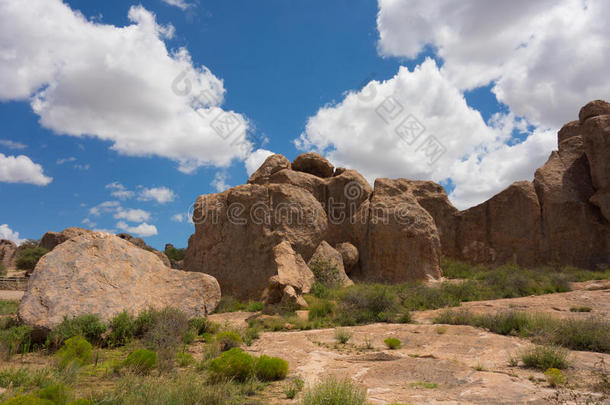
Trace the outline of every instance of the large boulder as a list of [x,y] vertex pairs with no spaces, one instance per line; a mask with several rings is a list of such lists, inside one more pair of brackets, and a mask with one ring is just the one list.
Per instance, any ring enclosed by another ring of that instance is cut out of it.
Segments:
[[308,262],[308,266],[311,268],[315,268],[319,271],[332,273],[330,274],[321,274],[320,276],[334,285],[341,286],[346,286],[354,284],[346,275],[342,255],[335,249],[325,241],[322,241]]
[[282,155],[278,154],[274,154],[266,158],[264,162],[251,176],[248,181],[249,184],[264,184],[269,182],[269,178],[274,174],[279,171],[283,169],[290,169],[291,165],[289,160]]
[[18,247],[13,241],[4,239],[0,239],[0,263],[7,269],[11,269],[15,267],[15,263]]
[[78,236],[85,235],[89,235],[93,233],[93,231],[87,229],[76,227],[71,227],[65,229],[59,233],[57,232],[50,231],[44,234],[39,244],[42,247],[48,250],[53,250],[57,246],[68,240]]
[[595,100],[588,103],[582,107],[579,113],[579,119],[581,123],[584,123],[587,119],[598,116],[603,115],[610,115],[610,103],[603,100]]
[[27,290],[19,306],[18,316],[26,325],[48,330],[60,323],[65,316],[72,317],[88,314],[98,314],[104,321],[125,310],[134,315],[149,308],[177,307],[192,317],[206,316],[216,308],[220,299],[220,288],[215,278],[206,274],[173,270],[166,267],[157,256],[111,234],[91,233],[73,238],[58,246],[39,261],[29,281]]
[[293,170],[308,173],[323,178],[327,178],[333,176],[334,170],[334,166],[325,158],[319,154],[314,152],[309,153],[305,153],[298,156],[294,160],[291,165]]
[[342,258],[344,267],[346,274],[350,274],[350,273],[359,262],[359,254],[358,250],[352,243],[346,242],[335,244],[335,248]]

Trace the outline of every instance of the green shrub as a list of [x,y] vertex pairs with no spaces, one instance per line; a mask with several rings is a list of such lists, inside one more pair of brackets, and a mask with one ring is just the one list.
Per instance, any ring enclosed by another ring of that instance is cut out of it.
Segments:
[[33,328],[23,325],[20,326],[14,326],[0,331],[0,348],[6,360],[10,360],[13,354],[29,351]]
[[247,308],[245,304],[234,297],[227,295],[222,296],[218,305],[215,310],[215,313],[222,313],[242,311]]
[[53,384],[46,387],[36,393],[37,396],[42,399],[47,400],[56,405],[64,405],[67,403],[70,396],[70,389],[65,385],[60,383],[58,384]]
[[255,365],[255,358],[238,348],[234,348],[222,353],[219,357],[210,361],[209,368],[212,379],[217,381],[225,379],[233,379],[237,381],[243,382],[254,375]]
[[27,395],[20,395],[7,400],[7,401],[3,402],[4,405],[56,405],[51,401],[46,399],[42,399],[33,395],[32,393]]
[[338,322],[344,325],[359,324],[377,322],[387,322],[392,320],[396,313],[400,308],[398,296],[394,290],[390,287],[385,285],[375,284],[366,285],[362,284],[358,284],[349,287],[341,291],[339,295],[340,306],[339,313],[337,318]]
[[325,286],[331,288],[340,287],[344,280],[343,275],[340,270],[329,261],[317,258],[310,263],[309,262],[309,267],[314,275],[316,281]]
[[301,377],[297,376],[292,379],[289,386],[285,389],[284,393],[288,399],[294,399],[299,392],[301,392],[304,386],[304,381]]
[[64,342],[63,346],[57,351],[56,356],[59,362],[59,367],[64,368],[71,363],[81,366],[90,362],[92,357],[92,345],[84,338],[80,336],[74,336]]
[[254,341],[260,337],[260,331],[259,327],[255,326],[250,326],[245,330],[244,335],[244,341],[248,347],[249,346],[254,342]]
[[242,338],[237,332],[233,331],[225,331],[217,334],[215,338],[216,341],[219,345],[221,351],[226,351],[233,348],[240,346],[242,342]]
[[340,380],[332,376],[325,376],[315,386],[305,391],[303,398],[303,405],[366,405],[366,389],[356,385],[348,378]]
[[565,378],[563,374],[559,369],[555,368],[550,368],[546,370],[544,374],[550,386],[554,388],[557,387],[565,382]]
[[353,334],[349,331],[343,328],[337,328],[335,331],[335,340],[340,343],[342,344],[346,344],[351,338]]
[[46,344],[53,348],[58,348],[68,339],[75,336],[82,336],[90,342],[94,344],[101,344],[102,340],[102,336],[107,329],[107,326],[100,320],[99,316],[90,314],[92,315],[83,315],[72,318],[64,317],[63,321],[52,330],[47,337]]
[[134,317],[126,311],[124,311],[114,316],[109,322],[110,332],[108,338],[108,345],[111,347],[116,347],[123,346],[128,343],[131,342],[135,334],[135,326]]
[[16,314],[20,303],[20,301],[6,300],[0,300],[0,315],[7,315]]
[[570,310],[572,312],[591,312],[592,310],[592,308],[587,306],[580,306],[576,307],[571,307]]
[[316,299],[310,303],[309,308],[309,312],[308,316],[309,320],[313,320],[322,319],[333,313],[335,305],[332,301],[324,299]]
[[170,307],[157,311],[152,311],[152,324],[143,337],[143,341],[148,348],[157,352],[159,371],[164,372],[172,369],[174,364],[176,349],[183,341],[184,336],[189,330],[189,323],[187,315],[178,309]]
[[82,399],[79,399],[69,402],[68,405],[95,405],[93,401],[81,398]]
[[134,337],[138,338],[142,338],[154,325],[155,319],[155,314],[157,311],[153,309],[149,309],[147,310],[141,311],[135,319],[133,325],[133,333]]
[[402,345],[402,344],[400,340],[396,338],[388,338],[384,340],[385,345],[391,350],[399,349]]
[[22,244],[18,249],[17,256],[15,262],[16,267],[21,270],[33,271],[40,258],[50,251],[40,246],[39,247],[37,241],[27,241]]
[[205,333],[209,333],[214,334],[218,332],[220,325],[216,324],[217,323],[212,322],[205,318],[193,318],[189,320],[189,327],[194,330],[199,337]]
[[180,261],[184,259],[186,249],[182,248],[167,247],[164,252],[170,260],[175,261]]
[[255,374],[260,381],[275,381],[284,379],[288,372],[289,367],[288,362],[280,358],[263,355],[255,361]]
[[157,363],[157,355],[154,351],[143,349],[139,349],[134,351],[124,360],[123,365],[125,367],[135,374],[146,375],[150,373]]
[[521,354],[521,359],[525,366],[545,370],[550,368],[563,369],[567,368],[569,364],[568,359],[568,354],[567,350],[554,346],[536,346],[525,350]]
[[189,353],[182,351],[183,352],[179,352],[176,356],[176,360],[179,366],[181,367],[185,367],[190,365],[195,364],[196,361],[193,356]]
[[312,285],[310,290],[310,294],[318,298],[325,299],[331,298],[333,290],[327,287],[323,284],[317,281],[315,281]]

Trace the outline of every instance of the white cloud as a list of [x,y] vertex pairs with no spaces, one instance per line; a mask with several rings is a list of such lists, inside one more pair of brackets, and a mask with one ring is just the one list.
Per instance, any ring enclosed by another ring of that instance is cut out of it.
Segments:
[[153,236],[158,234],[157,228],[153,225],[148,224],[146,223],[142,223],[136,226],[131,227],[126,223],[120,220],[116,225],[117,228],[124,231],[138,236],[143,237]]
[[8,225],[9,224],[0,224],[0,239],[5,239],[10,240],[14,242],[19,245],[20,244],[26,240],[27,239],[21,239],[19,236],[19,232],[16,232],[11,229]]
[[247,157],[245,161],[245,165],[248,176],[250,176],[260,167],[267,157],[274,154],[274,153],[268,150],[262,149],[258,149],[253,152]]
[[211,185],[215,188],[217,192],[222,192],[226,190],[231,187],[227,182],[227,178],[228,178],[227,174],[222,172],[217,172],[215,175],[214,179],[212,180]]
[[116,212],[120,207],[120,203],[117,201],[105,201],[89,209],[89,211],[90,215],[99,216],[103,213]]
[[52,180],[52,178],[44,175],[42,166],[33,162],[30,158],[24,155],[14,156],[6,156],[0,152],[0,182],[17,183],[26,183],[43,186],[49,184]]
[[[295,143],[300,149],[321,151],[336,165],[358,169],[370,182],[379,177],[402,177],[440,182],[452,180],[456,187],[450,197],[456,206],[463,208],[482,202],[516,180],[533,177],[534,169],[544,163],[555,143],[555,134],[545,131],[535,131],[523,143],[511,146],[505,144],[515,127],[523,127],[524,123],[515,119],[512,115],[497,115],[490,125],[485,123],[479,112],[469,107],[460,91],[441,73],[433,60],[428,59],[412,72],[402,66],[392,79],[382,82],[373,81],[359,92],[350,92],[340,104],[321,108],[315,116],[309,118],[305,131]],[[415,136],[421,131],[405,131],[400,134],[395,129],[408,128],[416,123],[409,117],[415,117],[425,128],[419,137]],[[437,140],[445,152],[431,157],[424,152],[432,151]],[[407,123],[406,127],[400,126],[401,122]]]
[[175,222],[179,222],[180,223],[185,221],[186,217],[186,215],[181,213],[177,213],[177,214],[172,215],[170,219]]
[[0,139],[0,145],[5,147],[9,149],[25,149],[27,146],[24,144],[10,140],[8,140]]
[[463,1],[459,0],[379,0],[379,12],[377,21],[380,37],[378,46],[381,54],[414,58],[429,44],[444,61],[442,73],[461,90],[470,89],[493,83],[493,90],[499,101],[507,105],[516,116],[526,117],[531,123],[546,128],[557,128],[574,117],[581,106],[594,99],[607,98],[610,93],[610,77],[607,73],[610,62],[610,25],[608,21],[610,2],[603,0],[518,0],[507,2],[480,0]]
[[5,0],[0,2],[0,100],[29,100],[42,125],[58,133],[79,137],[92,136],[111,142],[113,149],[122,154],[133,156],[160,156],[176,161],[183,172],[191,172],[203,165],[228,167],[234,159],[245,160],[253,145],[245,138],[249,124],[243,115],[221,109],[225,91],[222,81],[203,66],[194,65],[186,48],[168,51],[164,39],[173,35],[173,27],[157,25],[155,15],[141,6],[132,6],[127,13],[132,25],[120,27],[92,22],[59,0],[29,0],[26,8],[21,0]]
[[172,201],[176,198],[176,194],[170,189],[166,187],[158,187],[156,188],[142,188],[139,192],[138,200],[147,201],[153,200],[160,204],[164,204]]
[[112,190],[110,194],[113,196],[122,200],[123,200],[135,197],[135,192],[126,189],[126,187],[120,183],[115,181],[115,182],[109,184],[104,187]]
[[82,220],[81,223],[91,228],[93,228],[97,226],[97,224],[88,218],[86,218]]
[[185,10],[188,8],[192,6],[193,5],[188,3],[184,0],[161,0],[165,3],[169,5],[175,6],[183,10]]
[[144,210],[140,209],[124,209],[119,207],[117,211],[114,215],[114,219],[124,219],[131,222],[144,222],[149,221],[151,217],[150,213]]
[[76,158],[74,157],[70,157],[66,158],[61,158],[56,160],[56,164],[61,165],[67,162],[72,162],[76,161]]
[[90,169],[90,165],[88,164],[83,164],[85,165],[79,164],[75,164],[74,167],[75,169],[80,170],[86,171]]

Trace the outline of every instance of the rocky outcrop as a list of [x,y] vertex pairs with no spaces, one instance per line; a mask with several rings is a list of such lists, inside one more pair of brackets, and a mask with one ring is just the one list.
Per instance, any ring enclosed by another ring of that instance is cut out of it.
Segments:
[[[315,270],[330,273],[320,275],[321,278],[330,282],[331,284],[339,286],[346,286],[354,284],[346,275],[342,255],[335,249],[325,241],[322,241],[308,262],[309,267]],[[317,273],[313,273],[317,276]]]
[[342,242],[344,243],[339,243],[334,247],[338,251],[342,258],[346,274],[350,274],[350,273],[357,265],[359,261],[359,253],[357,248],[352,244],[348,242]]
[[291,166],[293,170],[308,173],[318,177],[324,178],[331,177],[334,172],[334,166],[325,158],[317,153],[314,152],[310,153],[305,153],[300,155],[293,161]]
[[148,308],[177,307],[191,316],[205,316],[214,310],[220,299],[220,287],[214,278],[206,274],[180,271],[169,269],[153,254],[113,235],[92,232],[68,240],[40,259],[29,281],[28,288],[19,306],[18,315],[25,324],[38,328],[49,329],[60,323],[65,316],[72,317],[87,314],[97,314],[104,320],[124,310],[136,314]]
[[610,110],[607,115],[591,117],[582,125],[582,135],[584,143],[584,150],[589,164],[591,176],[591,181],[595,191],[590,198],[590,202],[599,208],[607,221],[610,221]]
[[18,247],[13,241],[4,239],[0,239],[0,264],[2,264],[6,270],[15,268],[15,263]]
[[65,229],[59,233],[51,231],[45,233],[39,243],[40,246],[50,251],[54,249],[55,247],[68,240],[78,236],[85,235],[89,235],[93,233],[93,232],[87,229],[75,227],[71,227]]
[[291,165],[289,160],[282,155],[275,154],[268,157],[264,162],[251,176],[248,181],[249,184],[264,184],[268,182],[270,177],[277,172],[283,169],[290,169]]

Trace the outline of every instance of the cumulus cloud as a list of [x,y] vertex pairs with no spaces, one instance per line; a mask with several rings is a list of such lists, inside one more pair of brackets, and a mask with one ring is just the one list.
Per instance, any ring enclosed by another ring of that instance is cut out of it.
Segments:
[[170,219],[175,222],[181,223],[185,221],[186,219],[186,215],[181,213],[177,213],[177,214],[172,215]]
[[76,158],[74,157],[69,157],[65,158],[61,158],[56,160],[56,164],[61,165],[68,162],[72,162],[76,161]]
[[193,5],[188,3],[184,0],[161,0],[165,3],[169,5],[175,6],[183,10],[185,10],[188,8],[192,6]]
[[117,201],[105,201],[89,209],[89,214],[95,216],[99,216],[104,213],[108,213],[118,211],[116,210],[120,208],[120,203]]
[[0,145],[9,149],[24,149],[28,146],[19,142],[14,141],[10,140],[0,139]]
[[377,22],[379,33],[379,50],[382,55],[414,58],[429,44],[443,60],[442,73],[461,90],[471,89],[493,83],[493,90],[499,101],[507,105],[515,115],[527,118],[531,123],[546,128],[557,128],[574,116],[578,109],[590,100],[607,97],[610,92],[610,77],[607,72],[610,61],[610,24],[606,23],[610,11],[610,2],[603,0],[517,0],[508,2],[445,0],[432,1],[422,0],[379,0],[379,10]]
[[164,204],[172,201],[176,198],[176,194],[170,189],[166,187],[148,188],[144,187],[139,191],[138,196],[138,200],[147,201],[153,200],[160,204]]
[[138,236],[143,237],[153,236],[158,234],[157,228],[153,225],[146,223],[142,223],[136,226],[131,227],[126,223],[120,220],[116,225],[117,228],[121,230]]
[[19,232],[14,231],[7,225],[9,224],[0,224],[0,239],[5,239],[10,240],[14,242],[19,245],[19,244],[23,243],[26,239],[21,239],[19,236]]
[[132,6],[128,13],[131,25],[120,27],[88,21],[84,16],[59,0],[30,0],[26,8],[20,0],[0,1],[0,100],[28,100],[43,126],[58,133],[81,137],[86,135],[109,141],[118,153],[133,156],[160,156],[177,162],[179,170],[188,173],[203,165],[226,167],[235,159],[244,160],[253,146],[246,138],[248,123],[244,116],[221,108],[225,92],[223,82],[204,66],[194,65],[186,48],[168,50],[164,40],[173,35],[174,27],[158,25],[154,14],[140,6]]
[[412,71],[402,66],[394,77],[384,82],[372,81],[359,92],[350,92],[339,104],[324,107],[308,120],[305,131],[295,142],[299,149],[316,150],[326,155],[337,165],[358,169],[370,182],[379,177],[402,177],[440,182],[452,181],[455,187],[450,197],[457,207],[465,208],[483,201],[504,188],[513,181],[533,177],[534,169],[544,163],[555,143],[555,135],[547,131],[536,131],[530,134],[526,141],[512,146],[507,143],[514,131],[524,127],[524,122],[516,119],[512,114],[496,115],[490,124],[485,122],[479,112],[468,106],[462,93],[439,69],[433,59],[428,59]]
[[131,222],[144,222],[149,221],[151,217],[150,213],[144,210],[140,209],[124,209],[119,207],[117,211],[114,215],[114,219],[124,219]]
[[52,177],[44,175],[42,166],[33,162],[30,158],[24,155],[14,156],[7,156],[1,153],[0,154],[0,182],[15,183],[25,183],[43,186],[48,184],[52,181]]
[[226,173],[222,172],[217,172],[214,178],[211,182],[212,187],[214,187],[217,192],[222,192],[226,190],[231,187],[227,182],[228,177]]
[[260,167],[267,157],[274,154],[274,153],[268,150],[262,149],[258,149],[253,152],[247,157],[245,161],[245,165],[248,176],[250,176]]
[[109,184],[104,187],[111,190],[111,195],[122,200],[123,200],[135,197],[135,192],[128,190],[125,186],[120,183],[115,181],[115,182]]

